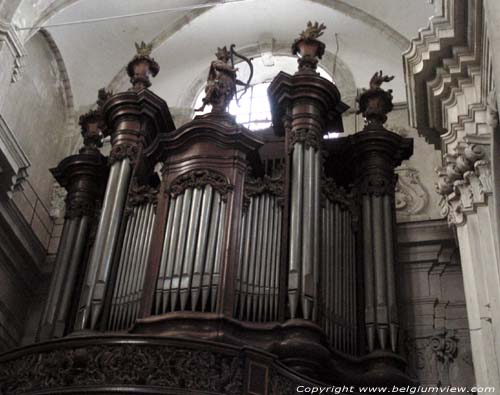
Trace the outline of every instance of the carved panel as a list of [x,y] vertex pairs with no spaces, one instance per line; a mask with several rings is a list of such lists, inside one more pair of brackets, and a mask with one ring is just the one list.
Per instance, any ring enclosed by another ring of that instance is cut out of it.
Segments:
[[168,188],[167,191],[173,198],[183,193],[187,188],[201,188],[206,185],[211,185],[213,189],[219,192],[223,201],[226,201],[228,193],[233,190],[233,185],[230,184],[226,177],[221,174],[211,170],[194,170],[181,175],[174,180]]
[[118,344],[116,345],[99,345],[69,349],[62,348],[57,350],[26,355],[17,359],[0,364],[0,393],[11,394],[43,390],[52,390],[92,385],[111,386],[127,385],[134,386],[158,386],[180,390],[205,391],[215,394],[242,394],[242,363],[240,358],[211,351],[206,351],[170,346],[144,346],[132,344]]
[[397,213],[398,215],[409,216],[422,213],[427,206],[429,199],[429,195],[419,177],[419,172],[417,169],[404,165],[395,170],[398,176],[398,180],[395,189],[395,202]]

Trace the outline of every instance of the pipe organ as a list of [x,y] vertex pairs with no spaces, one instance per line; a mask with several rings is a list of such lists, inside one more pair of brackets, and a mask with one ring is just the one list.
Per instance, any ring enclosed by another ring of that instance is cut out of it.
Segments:
[[[137,343],[145,360],[160,340],[174,348],[180,345],[212,355],[199,373],[211,375],[204,367],[216,364],[215,352],[229,355],[237,348],[251,346],[253,351],[241,351],[241,361],[219,366],[229,370],[233,390],[213,389],[199,393],[266,394],[280,371],[292,382],[312,380],[339,385],[409,383],[399,351],[398,304],[395,284],[396,238],[394,231],[394,168],[412,155],[412,141],[383,128],[387,113],[392,109],[392,95],[380,87],[391,78],[376,73],[358,101],[367,124],[363,130],[346,137],[326,139],[327,132],[342,132],[342,113],[347,109],[335,84],[319,76],[315,68],[326,46],[318,38],[325,26],[311,23],[294,43],[293,52],[299,54],[298,70],[293,76],[282,72],[275,77],[268,90],[273,116],[272,130],[252,132],[243,127],[225,110],[235,94],[236,70],[229,62],[235,49],[220,48],[212,63],[203,106],[212,105],[212,111],[176,128],[166,103],[147,88],[160,68],[150,55],[151,48],[143,43],[127,68],[133,86],[127,91],[113,94],[100,92],[97,109],[82,118],[83,151],[63,160],[53,172],[57,180],[68,189],[66,218],[53,279],[42,319],[40,337],[56,347],[64,336],[67,349],[77,339],[79,348],[103,335],[101,348]],[[129,387],[143,390],[168,384],[152,383],[151,375],[126,382]],[[102,136],[111,137],[111,152],[106,162],[98,147]],[[197,388],[184,381],[172,392],[186,393]],[[126,391],[114,382],[101,388]]]

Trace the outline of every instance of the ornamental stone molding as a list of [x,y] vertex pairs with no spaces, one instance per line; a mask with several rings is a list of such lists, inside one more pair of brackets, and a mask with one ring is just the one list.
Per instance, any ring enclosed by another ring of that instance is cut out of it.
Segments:
[[0,114],[0,185],[2,191],[7,191],[7,195],[11,196],[12,192],[22,187],[22,183],[28,176],[27,170],[30,166],[29,160],[16,138],[14,134],[7,124],[3,117]]
[[20,77],[24,63],[24,59],[26,56],[26,51],[17,32],[12,24],[9,23],[0,19],[0,52],[5,45],[10,52],[13,58],[13,66],[11,78],[11,82],[16,82]]
[[437,169],[439,180],[436,185],[436,190],[442,197],[440,203],[442,217],[447,217],[449,224],[460,225],[464,225],[467,214],[475,212],[478,205],[485,205],[489,196],[493,193],[493,183],[491,165],[485,151],[489,147],[476,145],[467,145],[461,154],[446,156],[446,166],[441,168]]
[[478,97],[478,91],[487,87],[488,83],[481,84],[481,77],[488,78],[484,69],[486,55],[483,46],[485,32],[483,28],[483,11],[482,0],[442,0],[440,14],[431,18],[428,27],[420,31],[418,37],[412,41],[409,49],[403,54],[410,119],[410,125],[418,130],[427,140],[438,148],[442,145],[442,137],[446,140],[445,145],[455,140],[460,131],[468,121],[476,119],[475,113],[485,111],[485,102]]

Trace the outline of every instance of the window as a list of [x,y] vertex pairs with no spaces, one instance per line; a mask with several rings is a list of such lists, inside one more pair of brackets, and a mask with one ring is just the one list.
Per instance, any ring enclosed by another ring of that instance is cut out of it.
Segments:
[[[236,117],[236,121],[251,130],[258,130],[267,128],[271,126],[271,115],[270,106],[267,94],[267,90],[272,80],[280,71],[284,71],[290,74],[297,72],[297,58],[286,56],[277,56],[267,55],[253,60],[254,70],[254,74],[252,85],[237,103],[235,99],[229,104],[229,112]],[[238,78],[244,81],[246,80],[249,72],[248,65],[244,63],[236,65],[239,69]],[[328,73],[319,66],[318,71],[321,76],[332,82],[332,79]],[[195,108],[199,108],[205,95],[204,89],[198,97],[196,101]],[[207,113],[211,111],[211,107],[206,107],[203,113]]]

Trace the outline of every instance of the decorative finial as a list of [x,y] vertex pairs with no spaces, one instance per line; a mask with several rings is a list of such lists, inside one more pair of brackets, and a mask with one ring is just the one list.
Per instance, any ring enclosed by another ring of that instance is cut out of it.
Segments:
[[298,60],[299,66],[299,72],[315,72],[319,58],[321,59],[325,51],[325,44],[317,39],[323,34],[326,27],[323,23],[319,24],[318,22],[313,23],[309,21],[305,30],[301,31],[299,38],[295,40],[292,46],[292,53],[300,56]]
[[113,92],[112,91],[108,91],[107,89],[103,87],[104,88],[99,89],[98,94],[98,98],[96,102],[97,105],[99,109],[103,107],[105,102],[113,95]]
[[84,146],[80,151],[81,152],[92,150],[96,150],[102,146],[102,136],[100,128],[100,124],[102,119],[102,114],[100,110],[91,110],[86,113],[81,115],[79,118],[79,124],[81,127],[81,134],[83,138],[83,142]]
[[323,35],[325,28],[326,30],[326,24],[325,26],[322,22],[320,25],[317,21],[313,24],[311,21],[308,21],[306,29],[301,32],[300,37],[302,39],[307,40],[316,39]]
[[387,120],[387,114],[393,110],[393,98],[391,89],[385,90],[381,88],[382,83],[392,81],[395,77],[384,75],[382,71],[374,73],[369,84],[370,88],[368,90],[364,89],[362,93],[358,99],[359,109],[357,113],[362,113],[365,120],[365,130],[384,128],[382,127]]
[[157,62],[150,56],[152,52],[153,46],[152,44],[146,44],[143,40],[140,45],[135,42],[137,53],[127,67],[127,72],[133,85],[131,89],[137,91],[148,88],[151,84],[149,76],[155,77],[159,73],[160,68]]
[[135,44],[136,49],[137,51],[137,55],[143,57],[148,57],[151,55],[153,47],[152,44],[147,44],[143,41],[142,40],[140,45],[136,43]]

